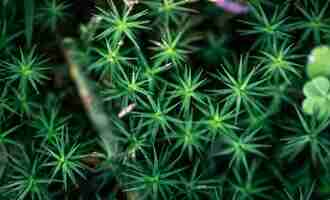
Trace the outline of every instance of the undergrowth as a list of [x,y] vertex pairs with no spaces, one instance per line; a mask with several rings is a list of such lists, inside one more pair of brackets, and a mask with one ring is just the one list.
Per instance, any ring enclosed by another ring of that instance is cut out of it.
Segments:
[[[330,11],[329,0],[275,0],[271,1],[251,0],[242,1],[172,0],[143,0],[139,1],[121,0],[72,1],[66,0],[0,0],[0,198],[6,200],[84,199],[89,200],[121,199],[136,200],[144,199],[231,200],[256,200],[260,199],[309,200],[330,198],[330,138],[329,129],[330,49],[325,45],[330,45]],[[224,4],[230,2],[238,6],[247,6],[249,11],[235,14]]]

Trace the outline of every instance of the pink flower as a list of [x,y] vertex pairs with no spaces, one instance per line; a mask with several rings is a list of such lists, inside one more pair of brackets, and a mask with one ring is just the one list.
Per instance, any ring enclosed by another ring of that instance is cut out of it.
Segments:
[[223,8],[225,11],[230,12],[236,14],[240,14],[247,13],[249,9],[248,6],[244,5],[240,3],[233,2],[230,0],[215,0],[216,5]]

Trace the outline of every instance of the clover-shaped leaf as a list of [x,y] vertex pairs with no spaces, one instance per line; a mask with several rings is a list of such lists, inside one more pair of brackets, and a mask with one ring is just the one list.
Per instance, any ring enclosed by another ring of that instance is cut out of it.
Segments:
[[304,112],[311,115],[315,115],[320,119],[324,119],[324,118],[329,116],[330,112],[330,83],[328,79],[322,76],[320,76],[306,83],[303,89],[303,92],[306,98],[303,103],[303,108]]
[[314,78],[318,76],[323,76],[330,77],[330,47],[326,46],[321,46],[314,49],[309,56],[309,62],[307,66],[307,73],[310,78]]

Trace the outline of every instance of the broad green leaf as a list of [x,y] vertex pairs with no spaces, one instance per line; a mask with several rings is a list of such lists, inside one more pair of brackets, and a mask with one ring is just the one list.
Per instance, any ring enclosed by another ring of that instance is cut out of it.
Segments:
[[317,115],[317,117],[321,119],[329,116],[330,112],[330,96],[329,91],[330,87],[330,83],[328,79],[324,77],[318,77],[306,83],[303,89],[303,92],[306,97],[306,98],[303,103],[303,109],[305,113],[312,115]]
[[314,78],[318,76],[323,76],[330,77],[330,47],[326,46],[321,46],[314,49],[309,56],[309,62],[307,66],[307,73],[310,78]]
[[320,98],[306,98],[303,102],[303,109],[306,113],[311,115],[315,113],[315,112],[319,112],[320,117],[321,116],[324,116],[328,111],[329,113],[329,109],[321,109],[323,108],[329,105],[330,105],[330,101],[326,100],[328,99]]
[[322,97],[327,95],[330,87],[330,83],[328,79],[324,77],[318,77],[314,79],[313,80],[306,83],[303,89],[303,92],[306,97],[313,97],[317,96]]

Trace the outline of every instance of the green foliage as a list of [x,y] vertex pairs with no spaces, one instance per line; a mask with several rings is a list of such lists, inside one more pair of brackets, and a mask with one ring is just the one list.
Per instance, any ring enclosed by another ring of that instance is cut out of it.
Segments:
[[17,129],[20,127],[16,126],[7,130],[4,130],[0,129],[0,144],[3,145],[9,144],[16,145],[18,144],[14,141],[16,140],[13,140],[9,138],[8,138],[10,134],[14,134],[12,133],[18,130]]
[[8,26],[8,22],[6,21],[1,22],[0,20],[0,51],[4,51],[8,53],[8,52],[13,49],[8,47],[9,46],[11,46],[14,39],[18,37],[21,33],[20,32],[14,33],[9,33]]
[[135,14],[130,13],[129,7],[125,7],[122,14],[118,10],[114,3],[110,3],[111,12],[109,12],[100,8],[97,9],[100,11],[99,18],[105,23],[102,23],[102,32],[96,38],[108,38],[110,35],[114,43],[118,43],[125,36],[138,47],[136,39],[136,31],[138,30],[149,29],[146,25],[150,21],[146,20],[141,20],[147,13],[147,11],[142,11]]
[[325,35],[330,33],[330,24],[329,26],[330,19],[327,14],[329,7],[329,1],[325,1],[323,2],[318,0],[314,1],[309,1],[303,0],[300,4],[296,4],[297,9],[300,11],[301,15],[302,15],[300,20],[292,24],[292,29],[296,30],[302,30],[303,32],[301,35],[301,40],[304,41],[310,38],[313,38],[312,42],[313,40],[318,45],[323,43]]
[[329,95],[330,83],[328,79],[324,77],[318,77],[308,82],[304,85],[304,87],[303,91],[306,98],[303,103],[303,109],[305,113],[316,116],[321,119],[326,119],[329,115],[330,112],[329,107],[330,102],[329,99]]
[[224,36],[220,38],[217,37],[213,34],[209,33],[206,37],[207,37],[207,48],[205,49],[203,48],[199,49],[199,54],[200,52],[203,58],[203,62],[204,62],[207,64],[213,65],[220,62],[226,57],[229,55],[230,51],[227,46],[228,40],[228,36]]
[[183,63],[187,62],[188,55],[194,51],[194,48],[191,43],[192,43],[199,39],[197,36],[185,37],[184,36],[187,30],[191,25],[189,21],[187,22],[184,21],[183,23],[188,23],[177,31],[173,31],[168,28],[161,30],[161,36],[160,41],[151,41],[155,46],[151,48],[156,54],[151,58],[155,60],[156,65],[160,65],[164,63],[170,63],[177,67],[178,66],[182,66]]
[[26,40],[28,47],[31,47],[32,45],[33,34],[34,28],[35,9],[35,0],[24,0],[24,18],[25,30],[25,34]]
[[158,156],[154,149],[153,154],[151,159],[149,155],[144,162],[138,162],[133,164],[128,164],[129,170],[123,175],[130,180],[125,181],[126,191],[141,191],[142,196],[138,198],[145,199],[149,198],[154,199],[168,199],[168,196],[172,194],[171,188],[178,188],[180,183],[177,179],[177,174],[184,170],[184,168],[176,166],[178,159],[170,161],[171,152],[167,150],[162,150]]
[[194,154],[196,153],[200,155],[201,155],[204,150],[205,143],[209,140],[208,139],[205,134],[205,130],[201,129],[199,124],[193,121],[193,117],[192,114],[189,116],[184,117],[189,120],[188,121],[179,123],[177,123],[177,128],[175,134],[175,135],[169,137],[168,139],[175,139],[175,144],[173,148],[174,149],[180,148],[180,154],[187,153],[190,160],[192,160]]
[[145,88],[148,82],[148,80],[143,79],[141,71],[139,69],[131,68],[127,69],[127,70],[120,68],[118,73],[115,78],[115,80],[112,85],[104,89],[103,96],[104,94],[104,100],[107,101],[120,98],[122,99],[122,105],[127,107],[129,102],[137,102],[140,98],[141,95],[146,96],[150,93]]
[[207,98],[207,102],[205,103],[209,106],[206,109],[202,106],[197,106],[197,107],[203,114],[203,119],[199,120],[202,126],[206,126],[209,132],[211,137],[213,137],[224,134],[229,134],[233,130],[239,129],[238,128],[234,123],[235,115],[234,111],[230,109],[230,105],[226,102],[223,106],[219,103],[215,103],[209,98]]
[[67,117],[63,117],[59,116],[59,109],[55,107],[51,108],[47,109],[49,110],[42,109],[39,111],[41,112],[34,116],[34,120],[31,125],[36,130],[36,134],[35,137],[37,138],[41,138],[42,142],[45,143],[54,143],[56,138],[60,135],[62,131],[65,126],[65,122],[67,121]]
[[224,136],[222,141],[223,145],[223,149],[218,152],[215,153],[214,156],[223,156],[230,155],[231,159],[229,163],[229,168],[233,167],[239,169],[242,164],[246,169],[248,169],[248,165],[247,158],[249,154],[253,154],[256,156],[264,157],[265,158],[266,156],[262,151],[263,148],[269,147],[271,146],[257,142],[264,139],[268,136],[257,136],[255,135],[259,132],[258,128],[257,130],[250,131],[252,130],[247,130],[239,136],[238,136],[234,133]]
[[210,191],[215,190],[220,187],[221,182],[223,181],[219,178],[211,178],[207,176],[207,174],[200,171],[203,166],[200,160],[197,160],[193,167],[191,175],[190,173],[188,178],[182,177],[181,178],[184,185],[184,187],[178,196],[182,196],[182,199],[195,199],[197,200],[207,198],[213,198],[211,197],[210,196]]
[[136,120],[131,119],[128,127],[125,127],[123,123],[119,121],[115,120],[113,121],[116,128],[117,136],[117,140],[121,143],[126,147],[125,152],[126,159],[135,159],[140,155],[147,156],[147,150],[150,146],[150,142],[148,140],[148,136],[149,132],[144,132],[143,127],[142,120],[140,120],[136,126],[135,121]]
[[9,82],[9,84],[13,84],[18,83],[18,89],[24,93],[26,93],[30,86],[38,93],[38,85],[42,84],[47,79],[46,72],[50,69],[46,64],[47,60],[42,58],[35,53],[35,47],[25,54],[21,48],[19,57],[13,56],[10,61],[4,61],[0,63],[3,68],[1,71],[6,76],[2,79]]
[[178,104],[171,105],[171,101],[166,95],[166,88],[163,88],[160,93],[156,99],[152,98],[149,94],[146,101],[142,100],[143,101],[137,102],[141,105],[136,114],[138,118],[143,118],[142,125],[148,129],[147,133],[152,135],[152,139],[156,137],[157,133],[161,133],[167,137],[171,134],[169,133],[174,131],[174,126],[173,124],[179,121],[171,114],[177,105]]
[[261,177],[256,177],[256,172],[258,165],[256,162],[253,162],[251,167],[248,169],[241,173],[239,171],[236,167],[233,172],[234,173],[235,181],[229,181],[230,186],[231,185],[233,194],[232,199],[242,200],[245,199],[252,200],[256,198],[268,199],[272,198],[266,193],[271,189],[269,186],[264,186],[264,185],[268,178],[264,177],[260,176]]
[[13,112],[15,112],[11,106],[11,99],[9,97],[8,87],[4,87],[1,92],[0,99],[0,118],[1,120],[5,119],[6,113],[6,111]]
[[183,15],[187,13],[194,12],[194,10],[188,7],[188,4],[192,2],[193,1],[185,0],[148,0],[144,2],[153,12],[152,13],[156,18],[157,16],[156,22],[163,21],[164,24],[168,24],[171,22],[175,22],[173,23],[179,24],[180,19]]
[[35,97],[27,95],[23,92],[20,92],[16,90],[14,90],[14,96],[15,98],[13,104],[14,104],[13,106],[15,110],[15,114],[16,113],[21,117],[26,116],[31,117],[31,116],[36,108],[38,107],[36,103]]
[[23,149],[19,148],[22,152],[18,157],[9,156],[9,163],[10,173],[8,183],[0,187],[0,190],[5,193],[6,196],[10,198],[14,198],[18,200],[30,199],[37,200],[45,200],[49,199],[48,191],[47,186],[51,181],[39,175],[41,174],[40,167],[40,158],[34,157],[30,158]]
[[316,120],[314,116],[310,117],[304,117],[298,109],[297,111],[298,116],[300,124],[294,127],[290,127],[291,131],[294,131],[295,135],[286,137],[282,139],[285,143],[281,151],[280,156],[288,158],[289,161],[291,161],[299,155],[305,151],[309,151],[311,159],[315,166],[316,164],[320,163],[323,167],[328,168],[327,164],[326,162],[330,154],[330,143],[327,139],[327,136],[325,130],[329,126],[329,121],[327,118],[320,121]]
[[[276,0],[227,0],[225,5],[221,2],[186,0],[107,0],[85,1],[49,0],[37,1],[33,0],[3,0],[0,6],[0,200],[108,199],[129,200],[151,199],[222,200],[294,200],[329,199],[330,144],[329,135],[329,95],[330,81],[329,48],[325,45],[330,36],[329,25],[329,0],[302,0],[298,1]],[[224,8],[230,3],[249,7],[248,13],[235,14]]]
[[144,58],[141,58],[143,63],[143,65],[141,62],[140,67],[142,64],[143,68],[143,76],[148,80],[148,84],[150,89],[154,89],[157,83],[159,84],[159,81],[163,79],[161,77],[160,75],[167,71],[171,68],[171,64],[170,63],[163,65],[158,65],[160,66],[154,65],[150,65],[147,63],[146,62]]
[[[176,74],[175,75],[174,80],[177,82],[173,83],[169,83],[169,84],[173,89],[170,93],[170,98],[178,99],[177,100],[182,108],[179,110],[185,114],[189,112],[191,107],[194,105],[192,104],[200,103],[204,103],[205,96],[200,90],[201,87],[206,84],[206,79],[201,79],[202,73],[203,72],[199,72],[194,75],[192,73],[189,67],[184,68],[184,69],[181,77]],[[178,74],[180,73],[178,70]]]
[[77,184],[76,177],[79,176],[84,178],[84,174],[83,170],[87,167],[83,164],[81,160],[84,156],[81,151],[81,145],[77,144],[71,145],[69,139],[68,133],[66,128],[64,127],[61,131],[60,135],[53,137],[55,138],[53,144],[45,145],[42,153],[48,156],[47,157],[45,162],[41,165],[46,168],[51,169],[51,175],[50,180],[53,180],[55,178],[63,183],[65,190],[68,190],[68,184],[70,181],[74,184]]
[[125,56],[123,52],[121,52],[121,47],[120,43],[113,45],[115,44],[109,41],[110,40],[105,40],[105,48],[95,48],[94,50],[97,54],[95,63],[94,64],[89,66],[89,70],[97,72],[100,76],[101,79],[105,77],[109,76],[115,72],[118,72],[119,68],[123,68],[123,64],[124,65],[128,66],[130,58]]
[[302,188],[299,188],[299,192],[292,194],[291,194],[287,191],[285,191],[286,197],[287,199],[292,200],[311,200],[312,194],[314,190],[315,184],[313,183],[314,184],[310,186],[310,188],[305,191],[302,190]]
[[321,46],[314,49],[313,49],[309,56],[309,61],[307,67],[307,74],[310,78],[314,78],[318,76],[324,76],[329,77],[330,75],[330,64],[329,60],[330,52],[330,48],[327,46]]
[[276,83],[282,83],[283,80],[290,84],[292,76],[296,76],[301,77],[299,69],[301,66],[296,62],[301,56],[293,54],[293,50],[292,45],[287,45],[284,41],[280,46],[274,42],[271,48],[267,49],[267,51],[261,51],[262,56],[257,57],[258,61],[261,61],[262,65],[262,69],[264,72],[264,76],[268,77]]
[[236,119],[243,109],[249,113],[255,111],[262,113],[265,107],[260,103],[259,99],[263,97],[267,96],[267,91],[269,88],[269,86],[264,86],[264,84],[267,79],[255,79],[258,72],[256,67],[252,68],[249,72],[248,69],[247,56],[240,58],[239,64],[235,65],[226,62],[224,66],[224,72],[219,71],[215,74],[211,75],[216,79],[224,84],[225,88],[211,90],[216,96],[224,98],[223,101],[235,107],[235,111]]
[[281,6],[277,6],[274,8],[272,8],[270,14],[267,13],[261,3],[257,3],[251,6],[251,18],[247,21],[243,21],[241,22],[249,26],[249,29],[243,30],[241,31],[242,35],[256,35],[257,39],[253,45],[254,48],[259,47],[268,47],[272,46],[273,42],[280,40],[285,40],[291,37],[288,32],[289,28],[287,23],[288,19],[287,12],[288,12],[289,4],[285,3]]
[[60,2],[59,0],[45,0],[43,5],[40,9],[40,15],[36,16],[42,25],[54,32],[55,32],[56,29],[59,23],[65,21],[63,20],[68,19],[69,13],[68,15],[68,10],[70,6],[69,4],[64,2]]

